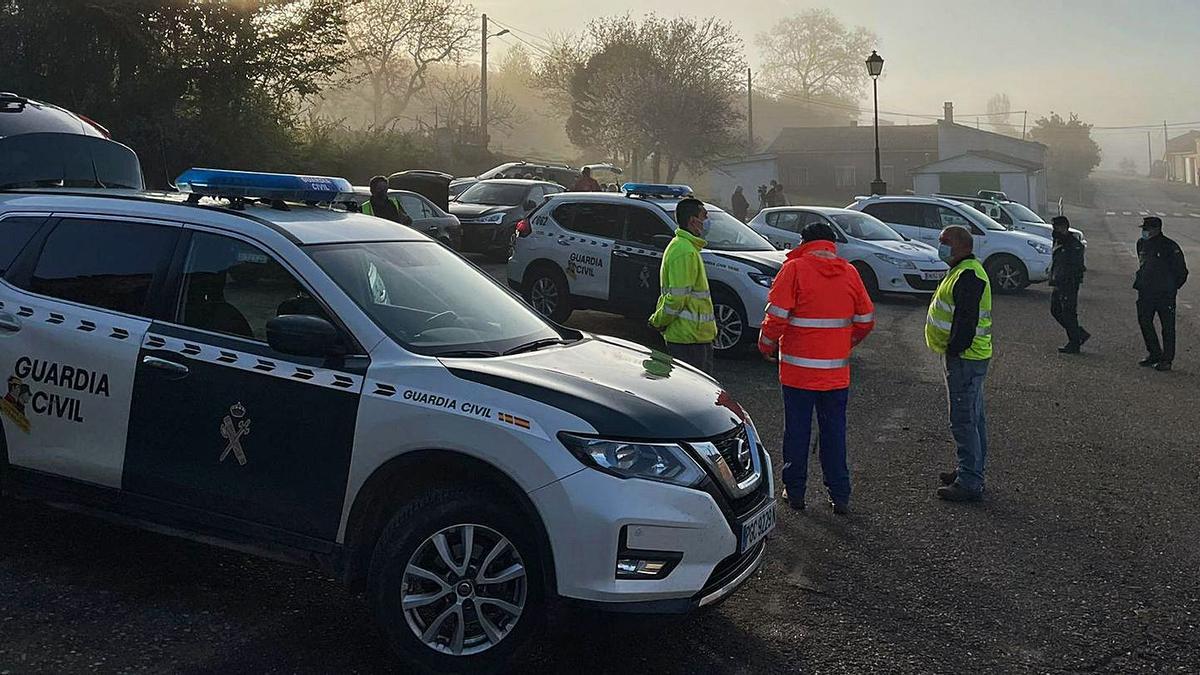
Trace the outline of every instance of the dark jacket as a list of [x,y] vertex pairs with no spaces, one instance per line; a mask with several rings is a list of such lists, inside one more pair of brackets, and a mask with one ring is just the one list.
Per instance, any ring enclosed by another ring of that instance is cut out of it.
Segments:
[[980,304],[985,286],[984,281],[977,276],[973,270],[967,269],[960,274],[954,285],[953,294],[955,305],[951,329],[946,352],[947,356],[959,356],[970,347],[975,338],[979,320]]
[[1188,274],[1183,252],[1177,243],[1163,235],[1147,239],[1139,239],[1136,246],[1140,265],[1135,278],[1134,288],[1138,290],[1140,298],[1174,298],[1177,292],[1186,282]]
[[1049,281],[1050,286],[1065,286],[1078,285],[1082,283],[1085,270],[1085,247],[1076,237],[1068,233],[1061,235],[1055,233]]
[[732,214],[740,220],[745,220],[748,214],[749,208],[749,204],[742,192],[735,192],[731,199]]

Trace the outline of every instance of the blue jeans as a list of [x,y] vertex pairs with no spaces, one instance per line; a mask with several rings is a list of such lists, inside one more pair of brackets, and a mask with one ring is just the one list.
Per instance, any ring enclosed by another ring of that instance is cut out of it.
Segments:
[[816,391],[783,386],[785,414],[783,482],[787,488],[789,499],[804,500],[806,486],[813,411],[816,408],[819,428],[819,453],[825,485],[833,502],[847,505],[851,494],[846,445],[846,417],[848,390]]
[[949,407],[950,428],[957,447],[958,471],[957,484],[972,492],[981,492],[984,487],[984,478],[988,447],[984,392],[984,385],[990,360],[970,360],[952,356],[946,358],[945,367]]

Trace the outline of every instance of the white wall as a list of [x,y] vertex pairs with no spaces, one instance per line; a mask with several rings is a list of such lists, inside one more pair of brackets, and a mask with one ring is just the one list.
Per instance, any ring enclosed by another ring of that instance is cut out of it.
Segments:
[[769,185],[771,180],[779,180],[778,164],[775,155],[754,160],[719,165],[707,174],[708,192],[698,196],[725,209],[730,209],[730,200],[734,190],[739,185],[743,186],[743,192],[750,205],[751,214],[756,213],[759,207],[757,189],[758,185]]
[[940,174],[918,174],[913,176],[914,184],[914,193],[918,195],[931,195],[941,192],[940,183]]

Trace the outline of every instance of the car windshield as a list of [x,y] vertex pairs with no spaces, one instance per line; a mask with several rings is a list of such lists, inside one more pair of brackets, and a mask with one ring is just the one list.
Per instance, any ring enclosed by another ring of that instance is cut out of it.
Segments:
[[987,215],[973,208],[968,206],[965,211],[972,213],[975,223],[987,230],[1000,231],[1008,231],[1008,228],[998,222]]
[[484,181],[474,184],[459,195],[457,202],[486,205],[514,206],[521,204],[528,191],[528,185],[489,182]]
[[868,214],[857,212],[832,213],[830,216],[846,235],[853,238],[866,241],[903,241],[904,237],[879,220]]
[[1021,221],[1035,223],[1046,223],[1036,212],[1019,203],[1013,202],[1006,205],[1012,212],[1016,219]]
[[559,340],[562,336],[540,316],[463,260],[437,243],[421,241],[357,243],[313,246],[307,249],[314,260],[384,332],[410,351],[433,356],[493,356],[533,343]]
[[767,251],[775,249],[764,239],[744,223],[725,212],[716,209],[716,207],[706,205],[711,227],[706,237],[707,248],[713,250],[744,251]]

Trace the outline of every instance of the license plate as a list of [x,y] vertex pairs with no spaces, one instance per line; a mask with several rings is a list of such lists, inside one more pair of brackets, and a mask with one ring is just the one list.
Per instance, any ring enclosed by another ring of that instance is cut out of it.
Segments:
[[922,271],[921,276],[922,280],[933,281],[939,281],[946,277],[947,272],[943,271]]
[[745,552],[761,541],[776,525],[775,503],[773,499],[763,508],[742,522],[742,528],[740,544],[740,552]]

